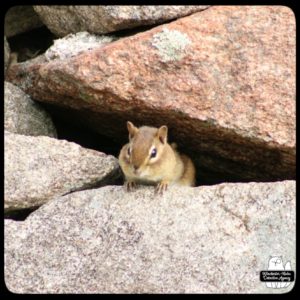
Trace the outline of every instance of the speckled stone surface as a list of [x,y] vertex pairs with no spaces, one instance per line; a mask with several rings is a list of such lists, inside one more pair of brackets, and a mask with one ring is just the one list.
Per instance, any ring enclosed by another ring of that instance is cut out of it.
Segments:
[[85,51],[88,51],[105,45],[117,39],[113,36],[108,36],[91,34],[87,32],[79,32],[75,34],[70,34],[62,38],[55,40],[53,44],[45,53],[45,58],[49,61],[53,60],[58,59],[64,60],[77,55]]
[[17,209],[36,207],[54,198],[76,190],[80,190],[106,184],[108,179],[116,176],[119,169],[117,159],[112,156],[93,150],[82,148],[77,144],[44,136],[35,137],[21,135],[5,132],[4,179],[5,177],[4,190],[4,206],[6,211]]
[[14,85],[9,82],[4,82],[4,128],[8,131],[14,133],[26,135],[37,136],[42,135],[52,137],[57,137],[57,133],[54,125],[50,116],[43,108],[39,103],[35,102],[18,87]]
[[44,6],[41,5],[33,7],[48,28],[55,34],[62,37],[70,33],[75,33],[81,31],[87,31],[91,33],[101,34],[140,26],[161,23],[188,15],[205,9],[209,6],[204,5],[192,6],[178,6],[163,5],[153,6],[149,5],[145,6],[110,5],[84,6]]
[[[293,12],[286,6],[214,6],[205,10],[127,38],[122,38],[103,47],[92,50],[67,60],[55,62],[30,64],[18,64],[10,69],[8,78],[35,98],[47,102],[83,111],[80,119],[94,130],[123,142],[127,137],[125,122],[129,119],[139,126],[144,125],[160,126],[167,125],[177,144],[194,159],[198,168],[240,179],[250,181],[256,180],[267,181],[290,179],[295,179],[295,40],[295,18]],[[204,175],[200,174],[199,183]]]
[[269,288],[259,280],[259,271],[267,269],[270,255],[279,255],[286,261],[291,261],[291,269],[295,271],[295,181],[285,181],[281,182],[233,184],[225,183],[220,185],[191,188],[172,187],[161,197],[154,196],[154,187],[141,187],[127,194],[122,186],[109,186],[92,190],[77,192],[53,200],[42,206],[21,223],[5,219],[5,282],[8,289],[15,293],[285,293],[293,287],[293,282],[288,288],[280,289]]

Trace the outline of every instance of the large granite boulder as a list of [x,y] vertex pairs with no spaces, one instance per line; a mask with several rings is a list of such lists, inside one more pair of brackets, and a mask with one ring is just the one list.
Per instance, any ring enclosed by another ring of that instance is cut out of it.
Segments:
[[4,179],[5,177],[4,192],[4,207],[6,212],[19,209],[32,208],[39,206],[56,197],[79,190],[101,186],[113,182],[113,179],[119,175],[119,167],[117,159],[112,156],[93,150],[82,148],[77,144],[44,136],[29,136],[21,135],[5,132]]
[[142,33],[116,41],[68,59],[19,64],[10,68],[7,78],[38,100],[74,109],[74,123],[80,119],[94,130],[113,138],[121,143],[127,140],[125,121],[130,120],[139,125],[169,126],[171,136],[183,151],[191,155],[199,169],[198,183],[209,173],[228,180],[248,181],[252,180],[269,181],[295,178],[295,18],[293,13],[287,6],[216,6]]
[[162,23],[206,9],[209,6],[167,6],[135,6],[117,5],[77,6],[34,6],[35,11],[37,12],[44,23],[55,35],[62,37],[70,33],[76,33],[82,31],[87,31],[91,33],[101,34],[139,26]]
[[294,283],[284,288],[268,288],[265,283],[260,281],[260,271],[267,270],[270,256],[282,256],[283,262],[290,261],[292,270],[295,270],[296,249],[295,232],[295,207],[296,201],[294,180],[281,182],[236,184],[225,183],[220,185],[192,188],[172,187],[162,197],[154,196],[153,187],[141,187],[130,193],[126,193],[124,187],[110,186],[97,189],[77,192],[52,200],[35,211],[23,223],[5,219],[5,284],[12,293],[285,293],[293,287]]

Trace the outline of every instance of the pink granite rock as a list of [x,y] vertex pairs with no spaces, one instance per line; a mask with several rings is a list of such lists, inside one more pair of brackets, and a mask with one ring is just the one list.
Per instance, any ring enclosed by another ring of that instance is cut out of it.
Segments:
[[190,153],[201,170],[208,170],[241,180],[271,180],[295,178],[295,16],[289,8],[282,6],[216,6],[173,22],[136,35],[119,40],[66,60],[55,60],[50,62],[21,64],[14,66],[9,70],[8,79],[21,87],[35,99],[76,110],[76,117],[82,119],[95,130],[124,142],[127,137],[125,121],[130,120],[140,125],[168,125],[171,134],[184,151]]

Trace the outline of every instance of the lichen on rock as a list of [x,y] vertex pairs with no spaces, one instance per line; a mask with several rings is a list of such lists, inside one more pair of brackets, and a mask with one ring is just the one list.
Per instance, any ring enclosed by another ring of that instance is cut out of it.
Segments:
[[158,49],[160,55],[163,62],[166,62],[180,59],[185,55],[184,51],[187,45],[191,44],[190,40],[186,34],[176,30],[170,30],[165,27],[162,31],[153,35],[153,39],[151,44]]

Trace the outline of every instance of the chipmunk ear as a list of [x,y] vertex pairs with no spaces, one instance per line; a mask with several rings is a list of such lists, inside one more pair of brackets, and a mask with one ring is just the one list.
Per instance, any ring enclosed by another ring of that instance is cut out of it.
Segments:
[[162,143],[164,144],[167,143],[167,137],[168,131],[168,127],[164,125],[165,126],[162,126],[158,129],[157,134],[157,136],[161,142]]
[[138,128],[133,125],[135,124],[131,123],[133,122],[127,121],[127,126],[129,134],[129,140],[131,140],[138,131]]

